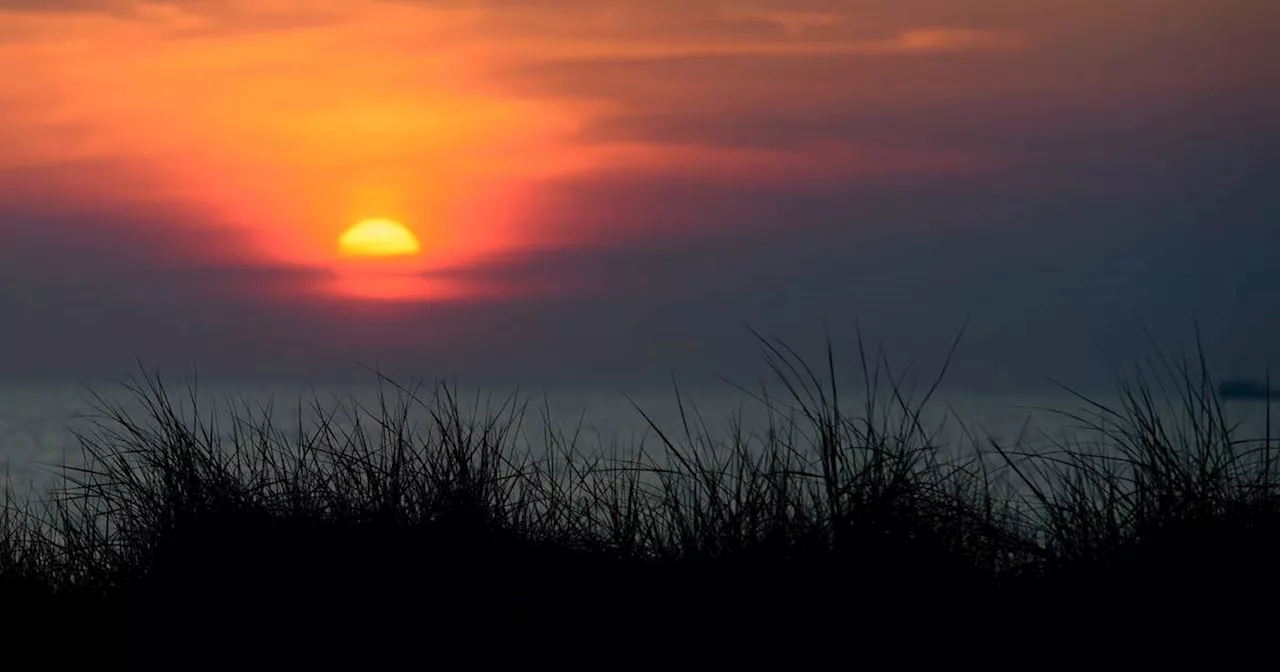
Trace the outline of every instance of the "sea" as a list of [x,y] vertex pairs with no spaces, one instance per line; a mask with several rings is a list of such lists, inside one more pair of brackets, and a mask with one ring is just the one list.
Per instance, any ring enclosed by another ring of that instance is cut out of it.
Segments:
[[[805,418],[786,389],[745,390],[726,385],[691,388],[572,386],[525,388],[513,385],[397,387],[387,383],[318,385],[264,384],[185,384],[166,381],[164,391],[182,421],[215,421],[219,432],[229,433],[238,422],[268,420],[287,435],[314,429],[321,417],[349,430],[361,416],[367,429],[384,408],[405,410],[410,425],[424,431],[432,422],[431,409],[442,390],[453,396],[464,411],[478,418],[505,413],[518,419],[509,438],[534,451],[545,450],[549,434],[562,443],[572,441],[580,455],[600,451],[615,455],[644,448],[649,454],[660,453],[665,439],[684,447],[691,437],[707,437],[711,446],[732,436],[762,436],[773,425],[794,417],[803,432]],[[0,488],[15,492],[42,490],[58,482],[63,467],[84,464],[83,442],[118,428],[119,416],[145,425],[152,417],[143,394],[125,383],[89,384],[46,383],[0,383]],[[940,391],[922,407],[917,397],[905,400],[933,444],[957,457],[977,444],[1043,450],[1069,445],[1097,444],[1107,419],[1094,404],[1119,409],[1119,396],[1099,395],[1085,400],[1067,393],[1020,395]],[[1276,418],[1268,418],[1264,402],[1227,401],[1223,409],[1242,440],[1264,437],[1270,420],[1272,437],[1278,435]],[[896,427],[904,417],[902,405],[881,394],[871,408],[873,416]],[[847,417],[866,418],[867,398],[846,393],[839,403]],[[1169,418],[1182,418],[1174,404],[1167,409]]]

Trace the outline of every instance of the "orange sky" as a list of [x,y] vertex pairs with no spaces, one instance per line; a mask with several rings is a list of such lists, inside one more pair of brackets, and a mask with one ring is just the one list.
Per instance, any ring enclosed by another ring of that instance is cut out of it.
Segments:
[[[816,184],[902,173],[942,176],[989,175],[1011,167],[1001,148],[950,147],[938,144],[867,146],[822,137],[791,145],[736,147],[687,139],[656,142],[636,133],[601,133],[611,119],[645,119],[675,113],[732,122],[740,108],[833,115],[856,107],[913,110],[956,103],[958,116],[1020,96],[1043,96],[1050,115],[1084,109],[1103,96],[1132,97],[1195,84],[1197,73],[1184,67],[1175,79],[1147,78],[1142,92],[1132,91],[1134,73],[1159,66],[1157,48],[1176,31],[1188,32],[1186,49],[1211,35],[1216,19],[1246,32],[1248,27],[1204,0],[927,0],[889,3],[843,0],[732,2],[544,0],[530,3],[318,0],[217,0],[199,3],[104,0],[60,9],[58,1],[0,2],[0,169],[12,176],[43,168],[37,185],[15,178],[0,186],[0,199],[56,198],[84,203],[164,203],[228,231],[227,255],[254,263],[327,269],[334,278],[313,291],[441,298],[520,290],[444,279],[445,272],[518,250],[673,233],[563,225],[564,213],[547,211],[540,186],[575,176],[626,172],[708,176],[737,184]],[[390,281],[341,267],[334,242],[346,227],[367,216],[402,220],[423,240],[425,252],[408,271],[438,278]],[[723,63],[719,76],[615,79],[593,89],[591,68],[604,64],[689,63]],[[921,81],[840,64],[909,62],[920,57],[969,66],[939,66]],[[833,63],[804,77],[768,80],[742,76],[761,62],[788,63],[808,59]],[[1086,96],[1071,96],[1078,76],[1089,72]],[[1121,67],[1094,68],[1103,51]],[[974,62],[989,64],[1000,75],[984,78]],[[1077,48],[1087,37],[1097,49]]]

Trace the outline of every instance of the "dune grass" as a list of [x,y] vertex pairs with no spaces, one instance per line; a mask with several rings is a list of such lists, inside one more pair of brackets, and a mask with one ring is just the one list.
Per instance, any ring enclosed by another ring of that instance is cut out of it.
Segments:
[[[198,409],[195,396],[174,399],[157,375],[146,373],[125,385],[146,409],[142,418],[99,396],[91,428],[80,435],[84,466],[64,466],[59,485],[39,498],[19,499],[8,489],[0,516],[0,594],[11,612],[54,614],[88,628],[120,626],[141,649],[176,641],[296,637],[319,622],[346,639],[432,624],[482,628],[494,642],[502,633],[636,627],[759,630],[761,624],[815,618],[828,626],[947,614],[968,618],[1005,608],[1082,605],[1187,603],[1188,596],[1253,599],[1269,588],[1277,517],[1277,440],[1269,434],[1244,438],[1228,423],[1202,357],[1156,358],[1119,382],[1119,408],[1081,398],[1083,411],[1057,410],[1079,421],[1083,433],[1045,450],[973,436],[963,451],[939,445],[920,419],[942,376],[917,397],[910,394],[884,360],[858,344],[864,406],[847,409],[831,349],[815,368],[781,342],[760,338],[777,384],[743,392],[767,411],[767,430],[752,434],[740,423],[714,436],[693,405],[681,402],[682,422],[629,445],[589,440],[520,396],[466,401],[449,384],[386,384],[379,405],[316,404],[317,423],[279,426],[269,408]],[[522,440],[540,410],[543,451]]]

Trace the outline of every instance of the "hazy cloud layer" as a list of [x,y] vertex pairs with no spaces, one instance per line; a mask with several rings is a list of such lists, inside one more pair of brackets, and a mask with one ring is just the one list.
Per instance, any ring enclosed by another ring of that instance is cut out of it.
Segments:
[[[1280,11],[1266,2],[1100,0],[877,2],[856,0],[760,1],[751,3],[401,0],[394,2],[28,2],[0,0],[0,257],[0,377],[114,377],[128,371],[135,359],[231,377],[337,377],[376,362],[398,371],[504,379],[634,381],[750,371],[756,356],[746,325],[813,345],[825,321],[844,339],[860,324],[902,357],[936,358],[967,321],[956,385],[1027,389],[1055,376],[1088,386],[1104,382],[1107,367],[1147,351],[1140,322],[1169,345],[1187,344],[1195,317],[1225,374],[1280,362],[1280,238],[1277,227],[1280,138],[1279,50],[1267,33]],[[393,212],[417,230],[429,250],[419,274],[466,290],[391,305],[334,296],[333,240],[357,217]]]

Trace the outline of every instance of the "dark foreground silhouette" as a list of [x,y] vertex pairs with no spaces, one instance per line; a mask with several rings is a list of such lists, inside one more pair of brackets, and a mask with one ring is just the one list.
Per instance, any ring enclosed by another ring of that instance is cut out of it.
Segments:
[[[830,645],[856,648],[902,640],[924,649],[946,638],[1046,637],[1044,633],[1146,628],[1203,635],[1229,617],[1271,607],[1280,526],[1273,438],[1236,436],[1205,373],[1174,367],[1185,392],[1171,416],[1146,386],[1121,386],[1121,408],[1101,408],[1104,449],[1076,444],[1038,452],[976,440],[967,454],[941,452],[918,421],[920,405],[895,388],[854,414],[839,406],[834,390],[783,349],[768,348],[793,410],[773,406],[774,429],[762,436],[653,429],[659,448],[607,459],[607,446],[579,446],[572,435],[550,431],[542,455],[522,448],[515,431],[528,407],[510,398],[482,413],[466,408],[447,386],[398,390],[398,399],[340,426],[332,412],[303,432],[244,415],[217,428],[182,410],[156,378],[145,377],[132,388],[149,410],[138,419],[103,401],[96,429],[82,436],[88,467],[67,470],[62,486],[43,501],[7,499],[0,527],[0,595],[10,640],[60,659],[125,660],[134,668],[196,664],[392,664],[406,655],[425,664],[503,654],[529,660],[602,650],[611,664],[695,644],[724,656]],[[432,418],[427,428],[412,427],[405,409],[415,404]],[[1231,626],[1238,633],[1258,619],[1240,617]]]

